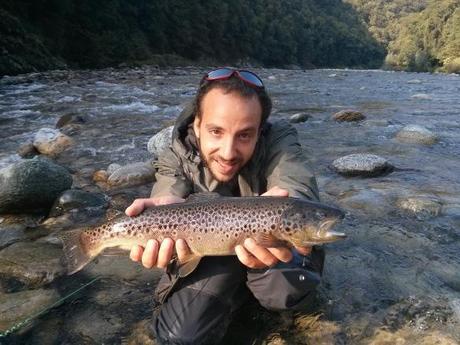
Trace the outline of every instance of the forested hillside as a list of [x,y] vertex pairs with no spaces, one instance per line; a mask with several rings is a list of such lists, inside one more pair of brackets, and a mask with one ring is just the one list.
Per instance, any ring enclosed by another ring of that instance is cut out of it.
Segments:
[[373,39],[353,8],[339,0],[207,0],[196,1],[177,0],[3,0],[0,6],[0,41],[2,48],[0,59],[0,74],[15,73],[58,67],[64,65],[71,67],[94,67],[113,66],[122,63],[156,63],[173,64],[179,60],[225,64],[248,62],[265,66],[340,67],[380,67],[385,53],[379,44]]
[[67,67],[74,68],[91,68],[149,63],[163,65],[188,64],[220,64],[259,65],[269,67],[286,67],[299,66],[304,68],[325,67],[375,68],[382,67],[414,71],[431,71],[436,70],[460,73],[460,0],[216,0],[98,0],[3,0],[0,4],[0,75]]
[[412,71],[431,71],[436,70],[460,73],[460,0],[395,0],[391,1],[381,0],[345,0],[354,6],[367,24],[372,35],[384,46],[387,51],[385,62],[386,67],[394,69],[400,69]]

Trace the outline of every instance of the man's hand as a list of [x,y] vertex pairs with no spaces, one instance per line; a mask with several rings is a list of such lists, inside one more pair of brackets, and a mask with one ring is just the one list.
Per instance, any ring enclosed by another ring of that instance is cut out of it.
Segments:
[[[292,260],[292,254],[290,249],[286,248],[266,248],[258,245],[254,239],[249,238],[245,240],[243,245],[236,246],[235,251],[239,260],[245,265],[250,268],[264,268],[268,266],[272,266],[276,264],[280,261],[284,262],[288,262]],[[260,196],[275,196],[288,197],[290,193],[286,190],[275,186]],[[295,249],[302,255],[308,255],[311,251],[311,247],[300,247]]]
[[[175,243],[172,239],[166,238],[160,243],[156,240],[149,240],[147,243],[145,248],[141,246],[136,245],[131,248],[130,256],[131,260],[138,262],[142,262],[143,266],[147,268],[157,267],[160,268],[166,268],[172,258],[174,251],[174,245],[176,250],[179,260],[191,252],[184,240],[180,239]],[[141,213],[145,208],[182,202],[186,200],[173,195],[153,198],[141,199],[137,199],[126,209],[125,213],[129,216],[135,216]]]

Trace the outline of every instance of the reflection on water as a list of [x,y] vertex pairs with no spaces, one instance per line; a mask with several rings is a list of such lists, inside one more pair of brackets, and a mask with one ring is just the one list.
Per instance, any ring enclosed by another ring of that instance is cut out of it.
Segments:
[[[282,314],[268,314],[268,332],[262,333],[270,343],[302,343],[299,339],[318,344],[342,343],[385,344],[454,344],[460,342],[460,180],[458,172],[460,165],[460,76],[455,75],[373,71],[329,70],[300,71],[267,69],[258,70],[274,100],[274,118],[289,118],[292,114],[302,112],[311,116],[306,122],[295,125],[304,148],[308,151],[319,182],[323,201],[338,205],[348,212],[342,229],[349,234],[348,240],[327,246],[327,261],[319,298],[318,317],[308,320]],[[2,78],[0,82],[0,168],[20,159],[15,153],[18,147],[31,140],[40,127],[53,127],[63,115],[80,115],[84,120],[69,132],[77,144],[56,159],[61,163],[77,173],[80,186],[92,186],[91,173],[114,162],[124,164],[149,159],[146,143],[154,133],[169,125],[191,97],[203,71],[195,68],[163,70],[141,68],[137,69],[66,72],[61,71]],[[152,286],[158,274],[144,270],[123,257],[105,257],[80,274],[54,282],[62,295],[97,275],[102,275],[103,279],[73,300],[50,312],[13,340],[26,343],[121,343],[120,339],[135,339],[132,333],[150,315]],[[369,179],[340,177],[329,168],[334,159],[353,153],[373,153],[388,159],[397,169],[390,175]],[[396,133],[407,125],[421,125],[436,134],[440,140],[432,146],[403,143],[395,139]],[[367,119],[358,123],[339,123],[330,119],[333,113],[348,108],[362,111]],[[423,206],[416,213],[410,204],[414,200]],[[138,188],[138,196],[147,196],[147,188]]]

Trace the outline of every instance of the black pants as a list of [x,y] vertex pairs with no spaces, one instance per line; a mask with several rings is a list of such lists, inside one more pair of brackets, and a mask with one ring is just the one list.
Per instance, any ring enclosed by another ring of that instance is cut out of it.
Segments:
[[278,265],[273,268],[262,270],[249,270],[239,262],[236,256],[220,257],[207,257],[203,258],[196,270],[188,276],[177,281],[169,274],[164,274],[158,285],[156,298],[159,305],[155,310],[152,326],[152,330],[159,344],[216,344],[222,339],[231,320],[232,313],[249,299],[251,292],[263,307],[270,309],[281,310],[290,309],[301,310],[310,304],[319,281],[324,259],[324,252],[320,249],[314,248],[312,254],[306,258],[297,256],[291,263]]

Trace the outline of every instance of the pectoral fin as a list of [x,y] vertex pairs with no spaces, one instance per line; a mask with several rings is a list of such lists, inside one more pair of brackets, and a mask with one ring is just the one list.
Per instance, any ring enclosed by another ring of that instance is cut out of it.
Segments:
[[259,233],[252,237],[256,240],[257,244],[267,248],[280,247],[287,247],[288,245],[286,241],[281,240],[277,238],[271,234],[267,233]]
[[187,276],[195,270],[201,260],[202,257],[194,255],[195,254],[190,254],[185,258],[181,258],[181,260],[179,263],[179,270],[178,268],[179,277],[183,278]]

